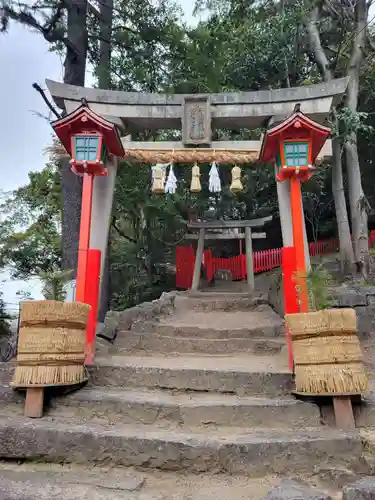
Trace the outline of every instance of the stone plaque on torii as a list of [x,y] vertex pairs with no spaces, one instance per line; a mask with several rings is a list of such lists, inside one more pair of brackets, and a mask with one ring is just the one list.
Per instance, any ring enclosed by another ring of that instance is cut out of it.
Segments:
[[182,141],[185,147],[192,146],[203,145],[207,147],[211,146],[211,135],[212,135],[210,102],[209,96],[203,96],[199,97],[191,96],[186,96],[183,101],[182,124]]

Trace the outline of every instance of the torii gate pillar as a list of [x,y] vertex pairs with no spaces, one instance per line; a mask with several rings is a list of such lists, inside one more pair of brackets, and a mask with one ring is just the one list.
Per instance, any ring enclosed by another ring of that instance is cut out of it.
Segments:
[[[300,312],[308,312],[308,295],[306,277],[307,270],[306,263],[305,226],[304,221],[301,190],[301,182],[308,180],[311,176],[314,169],[313,165],[329,134],[330,129],[315,122],[297,110],[294,114],[279,124],[268,129],[264,136],[260,158],[266,163],[274,162],[276,167],[276,179],[278,183],[290,182],[290,211],[292,220],[293,238],[293,245],[295,249],[296,289],[298,297],[299,308]],[[280,211],[289,209],[280,205]],[[285,216],[285,211],[280,217]]]
[[92,363],[94,355],[94,345],[97,321],[97,313],[101,281],[100,276],[105,264],[107,244],[117,166],[116,157],[124,155],[124,150],[115,125],[91,111],[84,100],[83,104],[67,115],[53,122],[52,126],[71,158],[70,163],[73,173],[83,177],[82,201],[81,206],[76,291],[75,300],[89,304],[91,308],[87,329],[86,354],[86,364]]

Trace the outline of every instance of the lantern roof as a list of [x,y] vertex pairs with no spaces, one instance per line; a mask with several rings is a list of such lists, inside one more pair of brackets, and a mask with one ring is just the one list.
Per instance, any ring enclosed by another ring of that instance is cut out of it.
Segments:
[[273,125],[265,132],[260,155],[260,159],[267,163],[272,162],[275,158],[280,148],[280,142],[298,140],[309,140],[311,147],[311,161],[314,163],[325,142],[331,131],[331,129],[316,122],[309,118],[298,110],[289,117],[280,123]]
[[103,141],[109,153],[120,158],[125,154],[119,133],[115,125],[102,117],[90,109],[84,99],[81,105],[72,112],[61,118],[52,122],[51,124],[56,134],[64,146],[67,152],[71,155],[71,136],[82,133],[99,134],[103,136]]

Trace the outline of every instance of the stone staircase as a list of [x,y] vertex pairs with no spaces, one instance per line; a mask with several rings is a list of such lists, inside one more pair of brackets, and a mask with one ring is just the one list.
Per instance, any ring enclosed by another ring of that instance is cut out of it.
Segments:
[[[119,330],[114,345],[101,341],[94,367],[89,368],[90,379],[86,388],[63,395],[49,391],[48,407],[43,419],[31,420],[23,417],[23,396],[10,390],[11,364],[0,364],[0,456],[0,498],[39,499],[56,497],[65,499],[192,500],[260,499],[283,478],[299,478],[337,497],[338,489],[335,480],[322,481],[326,470],[339,471],[351,477],[366,471],[363,464],[364,451],[360,432],[344,432],[324,424],[318,406],[291,397],[292,375],[288,369],[283,322],[262,297],[250,297],[245,294],[201,293],[177,294],[171,313],[151,320],[135,321],[130,329]],[[370,423],[374,406],[369,405],[368,413],[361,413],[362,422]]]

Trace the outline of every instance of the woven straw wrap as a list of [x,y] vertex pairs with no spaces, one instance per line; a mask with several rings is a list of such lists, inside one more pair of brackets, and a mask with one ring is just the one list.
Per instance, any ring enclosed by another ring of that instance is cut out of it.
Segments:
[[78,302],[67,303],[50,300],[43,301],[31,301],[23,302],[22,305],[20,320],[20,326],[40,325],[41,324],[62,321],[62,325],[74,324],[84,328],[86,327],[88,315],[90,308],[87,304],[83,304]]
[[295,363],[296,387],[297,392],[312,394],[330,394],[361,393],[366,391],[368,382],[362,359],[362,355],[359,340],[357,334],[357,323],[355,311],[351,309],[332,309],[308,313],[301,313],[285,316],[291,335],[293,346],[293,355]]
[[295,359],[298,359],[298,365],[304,365],[330,363],[340,363],[357,362],[362,360],[362,355],[358,337],[354,336],[332,336],[328,337],[318,337],[298,340],[293,342],[293,352]]
[[306,337],[322,337],[342,335],[357,335],[357,319],[354,309],[331,309],[313,312],[292,314],[285,316],[290,330],[292,339],[296,339]]
[[53,301],[33,301],[22,304],[16,368],[12,385],[18,387],[60,385],[70,385],[80,383],[86,380],[86,374],[84,364],[84,357],[86,334],[86,327],[90,306],[79,303],[65,303]]

